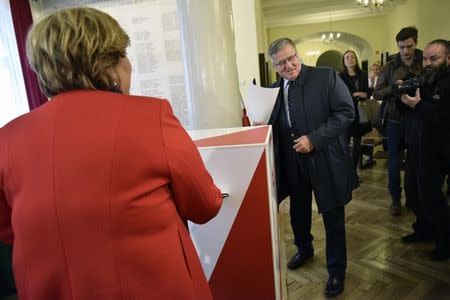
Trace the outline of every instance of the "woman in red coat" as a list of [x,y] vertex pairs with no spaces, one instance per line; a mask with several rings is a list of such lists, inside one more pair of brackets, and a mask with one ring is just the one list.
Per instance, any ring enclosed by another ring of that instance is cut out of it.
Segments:
[[0,239],[13,244],[13,264],[19,299],[23,300],[56,299],[212,299],[211,294],[196,252],[185,225],[186,219],[201,224],[217,215],[222,202],[221,193],[206,170],[197,149],[173,113],[167,100],[129,95],[131,67],[125,51],[130,39],[116,21],[106,14],[91,8],[73,8],[55,12],[33,25],[27,40],[27,51],[30,64],[38,75],[41,88],[52,100],[37,109],[12,121],[0,130]]

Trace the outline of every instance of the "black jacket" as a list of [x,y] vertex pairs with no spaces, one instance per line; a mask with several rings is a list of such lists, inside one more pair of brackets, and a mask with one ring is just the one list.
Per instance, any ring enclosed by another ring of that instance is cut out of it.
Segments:
[[[327,68],[316,68],[303,65],[300,74],[295,81],[293,88],[296,109],[295,120],[296,128],[292,129],[300,135],[306,134],[314,146],[314,150],[308,156],[308,173],[310,177],[319,212],[327,211],[346,204],[351,200],[352,192],[358,185],[357,175],[352,166],[352,162],[345,136],[346,130],[354,118],[354,112],[352,100],[347,88],[334,70]],[[283,89],[284,78],[281,78],[274,86],[281,87],[269,122],[273,127],[275,162],[275,166],[277,178],[277,190],[279,202],[288,196],[289,192],[287,187],[289,167],[282,163],[285,149],[291,149],[292,141],[287,136],[282,117],[284,108]]]
[[[339,74],[345,84],[348,88],[351,95],[356,92],[364,92],[369,94],[368,81],[368,76],[366,72],[360,70],[356,73],[355,80],[345,71],[340,73]],[[355,117],[349,129],[351,135],[363,135],[371,131],[371,127],[368,123],[364,125],[360,123],[360,119],[358,107],[358,102],[367,100],[359,97],[352,97],[354,106],[355,113]]]
[[420,142],[423,148],[424,159],[433,158],[439,158],[443,159],[442,163],[446,164],[446,168],[450,171],[450,68],[448,67],[438,74],[432,82],[425,82],[421,88],[421,101],[417,103],[414,110],[422,125],[421,129]]

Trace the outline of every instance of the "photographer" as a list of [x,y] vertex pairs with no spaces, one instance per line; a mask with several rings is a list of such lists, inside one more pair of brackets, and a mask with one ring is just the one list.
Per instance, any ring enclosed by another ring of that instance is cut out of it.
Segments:
[[410,150],[418,154],[417,164],[418,176],[421,186],[419,197],[419,204],[427,221],[432,225],[433,234],[436,242],[436,248],[429,254],[432,260],[444,260],[450,258],[450,228],[449,207],[442,188],[446,176],[450,168],[450,123],[448,119],[450,115],[450,46],[447,40],[434,40],[428,44],[424,51],[423,58],[423,64],[424,70],[420,77],[422,86],[416,90],[414,97],[404,93],[401,97],[402,102],[412,108],[417,122],[417,132],[418,142],[416,147]]
[[373,94],[374,98],[383,100],[382,107],[387,107],[387,126],[386,131],[388,146],[388,187],[392,201],[389,209],[390,215],[397,216],[401,214],[401,190],[400,168],[404,150],[404,121],[407,110],[407,106],[400,102],[400,94],[398,94],[398,85],[404,80],[414,75],[418,75],[422,69],[422,52],[416,48],[418,31],[413,27],[405,27],[397,34],[396,39],[399,52],[395,55],[394,59],[388,62],[381,71]]

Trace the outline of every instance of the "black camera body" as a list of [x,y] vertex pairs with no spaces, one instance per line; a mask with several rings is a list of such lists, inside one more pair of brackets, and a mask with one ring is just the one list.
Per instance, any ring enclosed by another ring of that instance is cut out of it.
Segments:
[[420,87],[421,86],[420,81],[417,77],[412,77],[410,78],[405,80],[400,84],[397,85],[396,91],[398,95],[407,94],[412,97],[414,97],[416,89]]

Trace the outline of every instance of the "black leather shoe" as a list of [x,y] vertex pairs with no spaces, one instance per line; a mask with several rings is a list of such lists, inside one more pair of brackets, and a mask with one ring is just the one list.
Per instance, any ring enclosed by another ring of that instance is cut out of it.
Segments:
[[414,232],[410,234],[402,237],[401,239],[402,243],[407,244],[422,242],[428,242],[433,240],[432,238],[428,236],[420,235],[416,234],[416,232]]
[[305,250],[299,250],[289,261],[287,265],[288,269],[293,270],[297,269],[298,268],[303,265],[306,261],[314,257],[314,251],[311,247],[311,249]]
[[344,287],[344,280],[340,280],[338,279],[334,276],[330,276],[326,285],[325,291],[325,295],[328,297],[335,297],[341,293],[343,291]]

